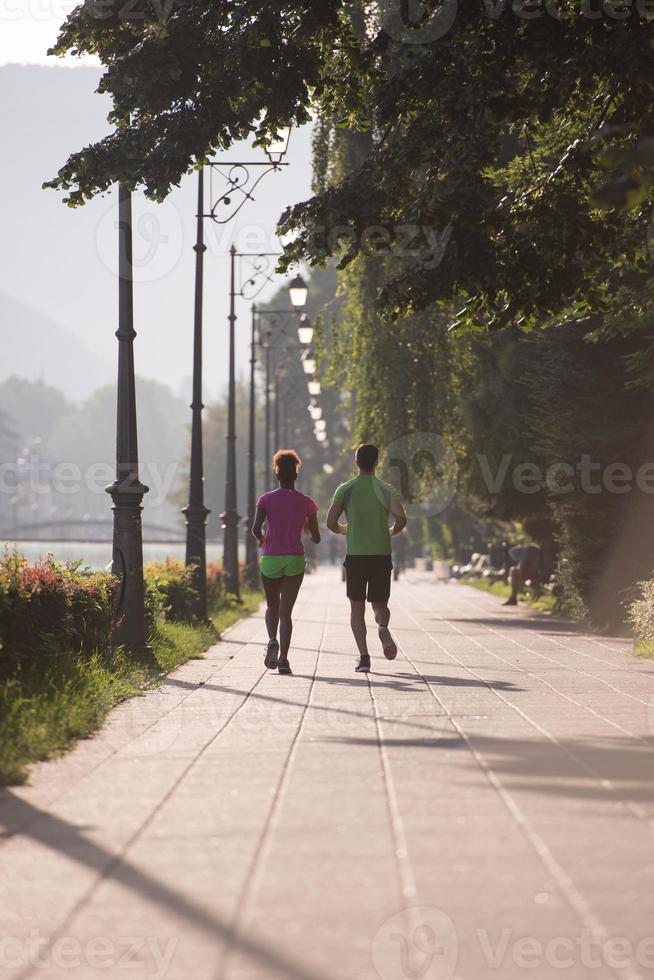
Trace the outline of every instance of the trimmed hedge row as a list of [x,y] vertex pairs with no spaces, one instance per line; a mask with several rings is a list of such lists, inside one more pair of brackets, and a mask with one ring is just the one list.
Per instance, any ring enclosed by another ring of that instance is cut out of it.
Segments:
[[[114,604],[118,581],[108,573],[89,573],[81,569],[81,562],[62,565],[49,556],[33,565],[17,553],[6,552],[0,559],[0,674],[7,676],[39,657],[67,653],[90,655],[96,651],[106,651],[109,646]],[[179,622],[193,620],[193,599],[192,570],[174,558],[152,563],[144,567],[147,627],[150,632],[160,619]],[[216,613],[228,603],[223,584],[222,568],[219,563],[210,563],[207,569],[208,605],[210,612]]]
[[117,580],[105,573],[87,574],[80,571],[80,564],[61,565],[48,556],[33,566],[16,553],[6,552],[0,560],[0,671],[10,672],[35,653],[55,653],[66,650],[89,655],[108,646]]
[[[164,615],[168,621],[189,621],[193,619],[194,590],[193,585],[193,568],[176,559],[168,558],[164,560],[148,563],[144,568],[146,607],[146,614],[149,625],[153,624],[159,615]],[[217,562],[207,564],[207,606],[210,612],[216,612],[223,607],[225,600],[222,565]]]

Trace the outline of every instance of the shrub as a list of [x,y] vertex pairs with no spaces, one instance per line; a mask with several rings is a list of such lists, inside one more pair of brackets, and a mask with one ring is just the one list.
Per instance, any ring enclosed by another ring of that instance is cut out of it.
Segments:
[[169,621],[187,621],[193,619],[194,614],[193,609],[195,593],[193,586],[193,566],[187,566],[178,559],[168,558],[162,561],[151,562],[144,566],[146,605],[146,614],[148,621],[148,628],[152,627],[161,614]]
[[216,611],[220,609],[224,603],[225,598],[222,562],[211,562],[207,564],[207,605],[209,611]]
[[32,566],[16,552],[6,550],[0,562],[0,664],[4,673],[14,670],[30,658],[45,653],[70,652],[91,655],[94,651],[108,649],[116,584],[115,578],[107,573],[89,573],[81,569],[81,563],[57,563],[50,555]]
[[627,605],[627,618],[634,632],[637,641],[648,642],[654,641],[654,578],[640,582],[637,586],[640,596]]

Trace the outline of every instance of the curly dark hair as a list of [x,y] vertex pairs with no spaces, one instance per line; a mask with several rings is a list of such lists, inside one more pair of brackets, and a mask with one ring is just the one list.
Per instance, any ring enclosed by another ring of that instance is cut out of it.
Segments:
[[287,483],[295,482],[299,470],[301,466],[301,460],[297,452],[291,449],[284,449],[276,452],[273,458],[273,469],[277,478],[280,482]]

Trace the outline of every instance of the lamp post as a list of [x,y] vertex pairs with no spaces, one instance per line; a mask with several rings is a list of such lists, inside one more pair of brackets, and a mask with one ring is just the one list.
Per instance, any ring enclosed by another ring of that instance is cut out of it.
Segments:
[[274,390],[274,440],[273,440],[276,452],[279,448],[280,430],[280,422],[279,403],[280,399],[279,394],[279,375],[277,371],[275,371]]
[[133,317],[132,216],[131,193],[124,185],[119,184],[119,320],[116,335],[118,343],[116,473],[116,480],[105,489],[113,501],[113,532],[112,571],[120,583],[112,633],[112,643],[114,647],[122,646],[132,653],[143,656],[151,653],[147,641],[145,620],[141,513],[143,497],[149,490],[139,479],[137,428],[133,342],[135,337]]
[[[210,204],[208,213],[204,214],[199,208],[202,218],[208,217],[219,224],[226,224],[238,213],[246,202],[254,200],[254,192],[267,173],[289,165],[281,160],[287,152],[291,130],[290,126],[282,129],[281,134],[266,147],[267,161],[214,161],[209,164],[210,184],[209,190]],[[235,330],[235,265],[237,253],[234,244],[230,249],[229,373],[226,486],[225,491],[225,510],[221,516],[224,532],[223,571],[226,591],[240,598],[238,555],[238,527],[240,518],[237,511],[235,437],[235,354],[234,350]],[[213,185],[214,173],[222,180],[222,192],[214,192]]]
[[269,342],[265,347],[265,432],[264,447],[265,469],[264,485],[267,491],[271,489],[271,449],[270,445],[271,435],[271,413],[270,406],[271,384],[271,350]]
[[[304,278],[299,274],[291,280],[288,286],[288,295],[292,310],[257,310],[258,316],[268,316],[276,320],[284,318],[280,332],[284,336],[289,316],[299,317],[297,328],[298,338],[301,345],[310,343],[313,336],[313,327],[306,313],[302,312],[306,304],[309,290]],[[271,350],[275,345],[271,342],[272,330],[268,329],[266,333],[266,340],[261,343],[266,352],[265,368],[266,372],[265,389],[265,439],[264,443],[265,461],[265,487],[268,491],[271,486],[270,466],[271,450],[270,444],[271,422],[270,400],[272,375]],[[274,442],[276,450],[280,448],[280,438],[285,442],[287,437],[285,420],[280,431],[280,400],[278,371],[275,371],[274,402]]]
[[203,231],[204,195],[204,176],[201,168],[198,173],[197,233],[194,249],[196,254],[195,267],[195,293],[193,359],[191,452],[189,486],[189,502],[182,510],[186,520],[186,564],[193,566],[194,612],[198,619],[206,620],[208,615],[207,604],[206,560],[206,523],[210,512],[204,503],[203,445],[202,437],[202,344],[203,262],[205,249]]
[[220,515],[224,531],[223,550],[223,568],[225,591],[240,598],[240,591],[238,557],[238,524],[240,519],[237,509],[235,405],[235,297],[236,293],[235,278],[236,249],[233,243],[230,249],[230,310],[228,318],[229,324],[229,371],[228,394],[227,453],[225,496],[225,511]]
[[[253,298],[259,293],[267,281],[273,282],[267,271],[267,266],[272,256],[278,256],[279,252],[261,252],[255,253],[239,252],[232,243],[230,250],[229,362],[226,478],[225,491],[225,509],[221,516],[224,531],[223,546],[223,571],[226,591],[240,599],[238,548],[238,529],[241,518],[237,510],[236,429],[235,360],[235,332],[236,316],[235,305],[236,297]],[[250,260],[250,270],[245,281],[237,286],[236,276],[237,260]]]
[[248,459],[248,514],[246,528],[246,576],[248,584],[253,588],[257,586],[258,572],[257,549],[256,542],[251,532],[254,524],[256,505],[255,442],[255,421],[256,403],[255,394],[256,336],[256,306],[253,302],[251,310],[250,378],[249,403],[249,436]]

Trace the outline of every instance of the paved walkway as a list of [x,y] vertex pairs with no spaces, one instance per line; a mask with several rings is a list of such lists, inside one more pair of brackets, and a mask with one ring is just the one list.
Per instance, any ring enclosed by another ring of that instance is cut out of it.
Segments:
[[0,792],[0,977],[81,980],[164,977],[168,980],[449,980],[654,977],[654,768],[654,665],[630,656],[626,640],[595,638],[461,586],[408,577],[395,588],[392,626],[402,650],[394,663],[377,656],[377,637],[372,633],[373,671],[368,678],[352,673],[355,657],[340,577],[331,567],[307,579],[298,604],[291,678],[269,673],[262,668],[263,615],[242,622],[202,660],[190,662],[171,675],[160,690],[118,706],[101,732],[65,758],[35,767],[30,786]]

